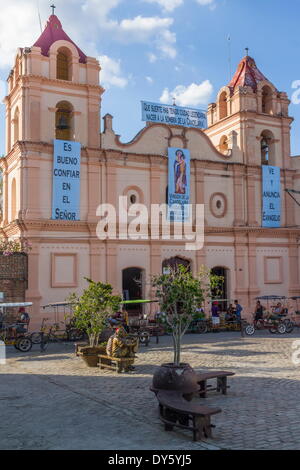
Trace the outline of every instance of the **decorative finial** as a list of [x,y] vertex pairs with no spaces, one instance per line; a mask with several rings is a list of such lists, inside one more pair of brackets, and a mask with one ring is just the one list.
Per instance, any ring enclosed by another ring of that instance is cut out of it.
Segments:
[[249,55],[249,49],[247,46],[245,49],[246,53],[247,58]]
[[55,13],[56,6],[53,4],[52,6],[51,4],[52,11],[52,15],[56,14]]
[[177,98],[173,97],[173,106],[176,106],[176,99]]

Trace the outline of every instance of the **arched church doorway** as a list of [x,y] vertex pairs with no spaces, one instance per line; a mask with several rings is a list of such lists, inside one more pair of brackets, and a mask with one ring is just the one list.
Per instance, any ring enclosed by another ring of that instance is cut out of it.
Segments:
[[[135,267],[131,267],[123,270],[122,273],[122,280],[123,300],[141,300],[143,297],[143,270]],[[126,305],[126,310],[130,313],[140,312],[142,306],[138,305],[131,305]]]
[[188,268],[189,271],[191,271],[191,262],[188,260],[177,256],[169,259],[164,260],[162,264],[163,272],[163,273],[167,273],[169,269],[169,268],[178,269],[179,266],[181,265],[187,268]]
[[222,280],[219,286],[216,290],[212,292],[212,299],[219,299],[223,301],[219,302],[220,305],[222,310],[222,311],[226,311],[229,305],[231,298],[230,300],[229,289],[229,271],[227,268],[223,267],[215,267],[211,270],[212,274],[218,276],[222,277]]

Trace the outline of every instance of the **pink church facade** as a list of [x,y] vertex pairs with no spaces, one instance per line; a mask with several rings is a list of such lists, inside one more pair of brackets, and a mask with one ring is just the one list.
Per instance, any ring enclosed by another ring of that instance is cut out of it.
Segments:
[[[26,238],[33,246],[29,256],[29,284],[25,299],[34,303],[34,322],[38,325],[42,316],[41,306],[53,302],[62,301],[73,291],[82,292],[86,284],[85,277],[110,282],[116,291],[130,296],[152,298],[149,276],[163,271],[163,267],[180,259],[188,263],[195,274],[203,264],[225,276],[223,297],[229,299],[238,299],[249,313],[256,296],[272,294],[290,296],[299,294],[299,236],[300,212],[285,189],[300,190],[300,158],[290,156],[290,128],[293,120],[289,115],[289,101],[286,94],[279,91],[258,69],[253,59],[248,56],[243,58],[231,83],[220,90],[216,102],[208,106],[208,127],[204,130],[148,123],[131,142],[125,143],[114,133],[112,116],[106,114],[102,134],[100,128],[101,102],[104,91],[101,85],[101,67],[97,60],[86,56],[65,33],[58,18],[52,14],[43,34],[32,47],[18,50],[14,66],[8,78],[8,94],[6,98],[6,156],[0,160],[3,177],[3,211],[0,236],[10,238]],[[186,250],[185,241],[165,240],[99,240],[96,231],[99,220],[97,209],[100,204],[109,203],[117,208],[120,195],[126,197],[129,205],[133,202],[145,204],[150,211],[151,204],[165,204],[168,181],[168,147],[189,149],[191,157],[191,203],[205,205],[205,243],[201,251]],[[53,139],[72,140],[81,143],[80,221],[52,219]],[[280,167],[281,191],[281,228],[262,228],[262,164]],[[134,292],[133,280],[136,276],[142,280],[139,292]]]

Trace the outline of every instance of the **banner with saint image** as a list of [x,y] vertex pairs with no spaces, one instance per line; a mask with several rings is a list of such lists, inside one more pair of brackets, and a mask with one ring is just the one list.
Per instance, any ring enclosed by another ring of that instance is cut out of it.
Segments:
[[[189,218],[190,190],[190,154],[189,150],[175,147],[168,149],[168,219],[172,221],[179,222],[187,221]],[[171,206],[177,206],[175,211],[170,211]]]

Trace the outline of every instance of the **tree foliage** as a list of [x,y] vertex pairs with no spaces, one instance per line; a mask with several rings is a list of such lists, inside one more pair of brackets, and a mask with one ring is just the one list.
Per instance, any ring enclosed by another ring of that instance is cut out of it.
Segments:
[[152,283],[159,301],[161,310],[164,314],[162,318],[165,326],[173,335],[174,351],[174,364],[180,366],[181,344],[181,340],[188,328],[198,308],[202,307],[212,296],[212,292],[216,292],[222,280],[220,276],[213,275],[207,268],[202,267],[200,273],[195,277],[187,268],[181,265],[179,267],[170,269],[168,274],[164,274],[152,276]]
[[74,323],[77,328],[86,331],[88,335],[91,348],[92,347],[98,346],[100,334],[106,327],[108,318],[114,313],[118,311],[122,298],[118,295],[113,295],[113,289],[111,285],[100,282],[95,282],[89,279],[85,278],[88,283],[88,287],[84,291],[81,297],[78,298],[76,293],[71,294],[67,300],[73,305],[74,313]]

